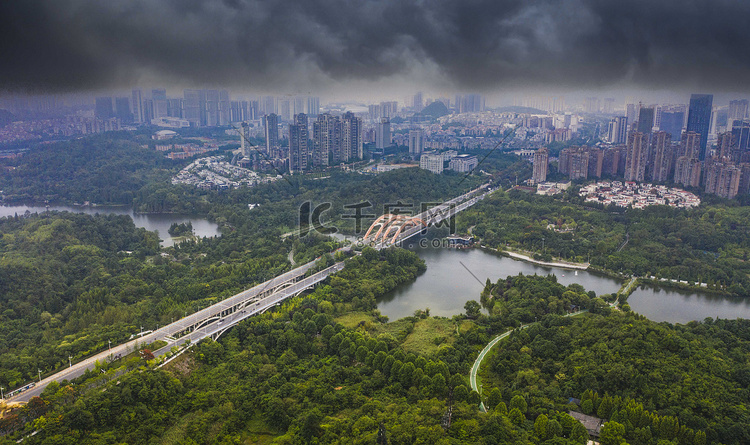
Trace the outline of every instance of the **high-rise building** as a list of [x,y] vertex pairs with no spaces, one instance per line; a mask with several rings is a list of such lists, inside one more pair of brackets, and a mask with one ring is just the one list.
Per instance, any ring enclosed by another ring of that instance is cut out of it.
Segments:
[[688,115],[687,132],[694,132],[700,134],[700,149],[698,159],[701,161],[705,160],[706,154],[707,142],[710,128],[713,98],[713,95],[707,94],[692,94],[690,100]]
[[260,113],[267,115],[274,113],[277,113],[276,103],[276,99],[272,96],[263,96],[260,103]]
[[679,154],[679,156],[686,156],[690,158],[699,158],[700,149],[701,135],[698,133],[691,131],[687,131],[682,134],[681,139]]
[[133,115],[130,109],[130,102],[128,97],[119,97],[115,99],[115,114],[118,119],[123,123],[129,124],[133,122]]
[[144,123],[144,116],[142,100],[142,90],[138,89],[132,89],[132,109],[134,118],[134,122],[138,124]]
[[398,112],[398,101],[385,101],[380,103],[380,114],[377,118],[383,117],[387,117],[389,118],[396,117]]
[[534,184],[538,184],[546,181],[548,170],[548,159],[549,157],[547,148],[543,147],[534,152],[533,163],[533,169],[532,180]]
[[249,143],[250,133],[250,128],[248,122],[242,122],[240,126],[240,146],[242,155],[246,159],[250,159],[251,148]]
[[585,147],[581,147],[575,152],[571,154],[570,159],[569,177],[571,180],[584,179],[588,179],[589,163],[589,154]]
[[314,97],[308,97],[308,115],[317,117],[320,112],[320,101],[319,97],[312,96]]
[[654,108],[650,107],[641,107],[639,113],[637,131],[643,133],[647,137],[651,134],[654,123],[654,116],[655,112]]
[[271,153],[279,147],[279,138],[278,129],[279,119],[277,115],[273,113],[267,115],[263,118],[265,138],[266,140],[266,152]]
[[179,98],[172,98],[167,100],[167,113],[169,117],[183,118],[183,99]]
[[204,108],[204,117],[202,120],[202,125],[209,126],[216,126],[220,125],[219,110],[220,95],[218,90],[212,89],[210,90],[204,90],[205,97]]
[[741,168],[730,163],[718,161],[716,162],[707,162],[706,171],[705,192],[717,195],[728,199],[732,199],[738,194],[742,172]]
[[155,119],[164,117],[168,117],[168,107],[167,100],[166,89],[160,88],[162,89],[152,89],[152,95],[153,117]]
[[675,164],[675,172],[674,181],[675,183],[690,187],[699,187],[702,168],[701,163],[697,158],[690,158],[683,156],[678,158]]
[[641,182],[645,181],[646,175],[646,167],[648,160],[648,135],[637,131],[629,134],[627,145],[625,173],[624,176],[626,181],[634,181]]
[[205,114],[204,106],[205,102],[205,94],[204,90],[188,89],[183,90],[183,118],[189,121],[192,126],[203,126],[203,118]]
[[633,124],[636,120],[637,114],[636,105],[632,103],[628,103],[627,105],[626,103],[626,112],[627,124],[628,126]]
[[289,164],[291,172],[300,172],[308,169],[308,155],[309,149],[308,120],[307,116],[302,113],[294,115],[294,122],[289,125]]
[[608,132],[607,139],[610,143],[617,144],[626,144],[628,130],[627,125],[627,117],[623,116],[613,118],[608,125]]
[[601,149],[594,147],[588,147],[588,172],[587,177],[592,178],[594,177],[599,178],[602,176],[603,168],[603,152]]
[[734,100],[729,102],[728,118],[730,122],[729,124],[731,125],[731,121],[736,120],[740,120],[748,118],[748,113],[750,110],[750,102],[746,99],[741,100]]
[[261,116],[259,102],[260,101],[254,100],[248,102],[248,115],[247,119],[252,120],[256,120],[260,119]]
[[223,126],[229,125],[230,121],[230,102],[231,104],[229,93],[226,89],[219,91],[218,112],[218,125]]
[[342,162],[342,136],[343,130],[341,120],[336,116],[326,113],[319,115],[317,120],[313,124],[313,151],[312,155],[314,167],[326,166],[330,165],[329,160],[335,163]]
[[584,112],[592,114],[599,113],[600,108],[599,107],[599,101],[598,97],[587,97],[584,101]]
[[144,123],[150,123],[154,117],[153,100],[149,98],[144,98],[142,101],[143,113]]
[[732,152],[736,149],[737,145],[735,141],[734,135],[730,132],[725,132],[718,135],[717,142],[716,157],[720,160],[730,160],[732,157]]
[[410,130],[409,135],[408,145],[409,149],[409,155],[413,157],[419,156],[424,150],[424,132],[420,129],[416,129],[414,130]]
[[582,179],[587,179],[589,172],[589,147],[579,147],[575,146],[562,149],[558,158],[558,169],[560,173],[568,175],[571,180]]
[[668,133],[671,135],[672,141],[679,141],[681,136],[685,118],[685,114],[684,110],[672,108],[674,109],[663,109],[661,112],[661,116],[659,125],[659,129]]
[[230,101],[230,113],[229,117],[231,122],[243,122],[249,120],[248,109],[248,101],[243,101],[236,100],[234,101]]
[[624,172],[625,156],[625,146],[618,146],[605,149],[603,153],[602,175],[617,176],[623,172]]
[[484,111],[485,107],[485,100],[483,96],[478,94],[467,94],[463,95],[456,95],[456,110],[458,113],[475,112],[480,112]]
[[352,112],[348,112],[343,115],[342,130],[342,162],[348,162],[357,159],[363,159],[362,119],[357,117]]
[[97,97],[95,100],[95,117],[99,119],[108,119],[114,117],[114,113],[112,97]]
[[414,111],[419,112],[424,108],[423,93],[421,92],[417,92],[413,97],[413,105]]
[[391,145],[390,121],[388,117],[383,117],[378,124],[376,134],[376,149],[383,149]]
[[665,182],[669,179],[672,167],[672,161],[673,157],[672,152],[671,135],[663,130],[653,135],[651,143],[652,147],[651,152],[653,155],[653,160],[650,164],[648,169],[650,173],[648,176],[655,182]]
[[614,113],[614,105],[615,99],[613,98],[605,98],[603,107],[602,112],[607,114],[611,114]]
[[750,148],[750,121],[744,120],[734,120],[732,127],[732,133],[738,150],[742,153],[747,152]]
[[702,166],[698,157],[700,153],[701,134],[692,131],[688,131],[682,134],[679,155],[675,163],[674,183],[681,184],[686,186],[697,187],[700,185],[700,181]]

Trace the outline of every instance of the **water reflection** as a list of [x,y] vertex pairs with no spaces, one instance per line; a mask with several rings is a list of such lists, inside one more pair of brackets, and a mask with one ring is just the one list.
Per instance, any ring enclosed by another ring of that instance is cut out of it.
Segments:
[[[527,275],[556,275],[558,282],[567,285],[578,283],[586,289],[595,291],[597,295],[615,292],[620,288],[621,282],[610,277],[586,271],[574,271],[557,268],[538,266],[478,249],[463,250],[426,248],[418,247],[416,242],[410,249],[417,253],[427,264],[427,271],[412,282],[398,287],[378,301],[378,309],[392,320],[412,315],[415,310],[429,307],[432,315],[447,316],[463,313],[465,304],[469,299],[478,301],[486,278],[494,282],[501,278],[520,273]],[[648,286],[636,289],[628,300],[632,310],[654,321],[667,321],[671,323],[684,323],[694,320],[702,320],[708,317],[731,318],[750,318],[750,299],[732,298],[694,291],[675,290]]]
[[655,321],[666,321],[672,323],[686,323],[693,320],[702,320],[708,317],[713,318],[733,319],[738,318],[750,318],[750,298],[729,297],[705,293],[698,293],[672,289],[660,288],[649,286],[641,286],[630,295],[628,302],[633,310]]
[[470,300],[478,300],[487,278],[494,282],[501,278],[522,273],[526,275],[556,275],[559,282],[565,285],[576,283],[599,294],[616,292],[620,288],[620,284],[617,280],[585,271],[574,271],[536,265],[511,259],[494,253],[479,249],[462,250],[426,248],[415,246],[410,248],[420,256],[427,264],[427,271],[412,282],[401,286],[389,293],[379,300],[378,309],[392,320],[411,315],[415,310],[429,307],[432,315],[450,316],[464,312],[464,304]]
[[132,218],[136,226],[151,231],[157,231],[162,240],[161,245],[165,247],[174,245],[176,240],[168,235],[168,230],[172,223],[182,223],[191,222],[196,236],[200,238],[219,236],[218,225],[203,218],[165,213],[136,214],[130,207],[119,207],[99,206],[95,207],[51,205],[47,207],[43,206],[16,205],[12,206],[0,206],[0,217],[19,215],[23,215],[27,212],[34,213],[41,213],[47,211],[67,211],[75,213],[96,214],[106,214],[127,215]]

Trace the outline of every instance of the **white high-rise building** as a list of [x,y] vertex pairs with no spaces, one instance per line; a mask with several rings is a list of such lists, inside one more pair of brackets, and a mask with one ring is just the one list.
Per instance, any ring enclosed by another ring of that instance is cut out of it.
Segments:
[[424,133],[420,128],[415,130],[410,130],[409,135],[409,144],[408,142],[409,152],[410,156],[418,156],[423,152],[424,148]]

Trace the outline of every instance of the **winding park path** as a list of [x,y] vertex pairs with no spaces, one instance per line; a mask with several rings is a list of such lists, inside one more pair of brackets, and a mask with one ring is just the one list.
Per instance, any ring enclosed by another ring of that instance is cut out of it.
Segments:
[[[471,369],[469,379],[470,377],[470,385],[472,390],[479,392],[477,384],[477,376],[482,362],[491,349],[501,340],[510,336],[513,332],[521,330],[539,322],[529,323],[530,324],[523,325],[518,328],[507,331],[497,336],[486,345],[484,349],[480,352]],[[568,317],[579,315],[588,311],[587,309],[585,310],[579,311],[564,315]],[[486,408],[483,403],[483,401],[480,401],[480,410],[485,413],[487,412]]]

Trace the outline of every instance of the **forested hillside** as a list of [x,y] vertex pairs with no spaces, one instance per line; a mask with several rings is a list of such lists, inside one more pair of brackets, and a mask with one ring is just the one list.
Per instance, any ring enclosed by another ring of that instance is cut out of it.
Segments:
[[750,296],[750,223],[750,207],[725,205],[703,206],[693,210],[677,209],[664,206],[652,206],[643,210],[603,209],[583,206],[556,198],[514,192],[504,193],[499,192],[458,216],[458,228],[463,231],[473,226],[473,234],[481,238],[485,245],[502,249],[507,246],[535,252],[540,259],[550,260],[555,257],[582,262],[590,261],[593,267],[629,275],[652,276],[706,283],[710,289],[716,288],[739,296]]
[[[373,321],[349,329],[336,321],[354,309],[371,312],[361,295],[379,295],[400,281],[412,279],[423,267],[416,255],[398,249],[378,253],[371,251],[352,262],[337,280],[287,304],[278,311],[244,321],[217,342],[203,341],[175,363],[157,371],[133,372],[117,378],[116,368],[103,367],[104,374],[90,373],[71,385],[53,385],[27,408],[17,412],[14,422],[31,421],[26,431],[39,430],[27,443],[153,443],[168,444],[269,443],[374,444],[383,436],[392,444],[583,444],[588,438],[585,428],[566,413],[572,408],[608,419],[600,438],[603,444],[662,445],[742,444],[747,442],[748,322],[709,321],[681,326],[654,323],[632,314],[610,311],[573,318],[555,316],[556,299],[546,295],[587,292],[560,285],[553,278],[516,276],[492,285],[505,293],[517,293],[505,303],[510,312],[532,305],[547,315],[538,323],[500,342],[483,370],[484,397],[468,389],[467,372],[478,351],[507,320],[500,313],[471,320],[454,316],[455,331],[437,353],[416,354],[406,347],[415,331],[396,336],[386,333],[391,328],[373,313]],[[408,318],[417,325],[429,321],[423,315]],[[476,409],[481,398],[490,410],[485,414]],[[569,397],[581,398],[580,405],[569,404]],[[8,420],[0,428],[10,428],[15,424]]]

